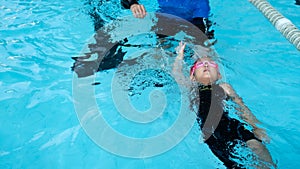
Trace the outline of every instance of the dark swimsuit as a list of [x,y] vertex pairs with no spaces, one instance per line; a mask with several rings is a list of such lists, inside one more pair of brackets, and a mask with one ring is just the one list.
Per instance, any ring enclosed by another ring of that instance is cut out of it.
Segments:
[[[224,90],[218,85],[214,85],[210,86],[199,86],[199,93],[200,101],[199,110],[197,116],[197,120],[201,128],[204,135],[205,141],[208,145],[213,153],[223,162],[226,167],[231,168],[243,168],[230,158],[233,158],[232,154],[234,146],[239,143],[245,143],[249,140],[254,139],[261,141],[255,137],[254,134],[244,127],[245,124],[233,118],[229,117],[228,112],[223,112],[223,101],[226,97]],[[211,123],[205,121],[211,116],[214,117],[220,117],[213,119],[215,121]]]

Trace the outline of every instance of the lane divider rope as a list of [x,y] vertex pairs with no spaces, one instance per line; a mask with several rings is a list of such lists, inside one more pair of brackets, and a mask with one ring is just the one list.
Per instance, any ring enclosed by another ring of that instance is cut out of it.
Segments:
[[261,11],[270,22],[274,25],[277,30],[281,32],[283,36],[287,39],[299,50],[300,50],[300,31],[290,20],[286,18],[273,7],[272,7],[270,3],[269,3],[265,0],[249,0],[253,5]]

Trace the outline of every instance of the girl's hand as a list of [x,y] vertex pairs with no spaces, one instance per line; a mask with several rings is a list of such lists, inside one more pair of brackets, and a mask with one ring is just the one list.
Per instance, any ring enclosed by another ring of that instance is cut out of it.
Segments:
[[183,43],[181,40],[179,44],[175,49],[177,54],[178,54],[177,58],[179,59],[183,59],[184,55],[184,51],[186,44],[187,43]]

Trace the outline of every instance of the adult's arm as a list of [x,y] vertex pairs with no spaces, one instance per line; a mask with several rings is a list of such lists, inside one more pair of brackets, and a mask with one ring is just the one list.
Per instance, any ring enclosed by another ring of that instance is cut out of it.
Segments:
[[137,0],[121,0],[121,4],[123,8],[124,7],[126,9],[130,9],[131,5],[135,4],[139,4]]
[[126,9],[130,9],[132,13],[135,16],[133,17],[140,18],[144,18],[146,15],[146,10],[144,6],[144,5],[139,4],[137,0],[121,0],[121,5]]

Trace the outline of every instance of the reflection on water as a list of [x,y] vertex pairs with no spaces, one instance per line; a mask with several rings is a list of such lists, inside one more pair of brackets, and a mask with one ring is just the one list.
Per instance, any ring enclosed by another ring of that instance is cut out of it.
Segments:
[[[0,7],[1,22],[0,27],[0,86],[1,90],[0,95],[0,148],[0,168],[118,168],[122,167],[135,168],[199,168],[221,168],[222,164],[214,157],[206,146],[198,142],[199,134],[198,126],[194,126],[189,136],[180,144],[168,152],[156,157],[142,160],[122,158],[108,153],[99,148],[90,140],[82,129],[78,127],[79,123],[75,113],[72,96],[72,72],[70,68],[74,62],[71,57],[78,56],[90,37],[94,35],[94,25],[88,13],[89,5],[81,1],[68,0],[63,2],[41,1],[2,1]],[[247,1],[218,1],[210,1],[213,8],[213,17],[216,22],[216,36],[218,40],[216,47],[225,66],[226,76],[253,111],[262,122],[272,140],[268,146],[274,156],[279,162],[279,168],[295,168],[299,166],[298,160],[299,124],[299,89],[299,53],[287,43],[256,9],[250,7]],[[131,84],[135,89],[129,88],[129,96],[132,92],[137,105],[143,102],[136,97],[144,94],[138,90],[143,89],[148,93],[154,86],[159,89],[170,84],[166,82],[171,79],[163,73],[166,79],[160,77],[161,73],[154,68],[146,72],[141,72]],[[95,86],[107,111],[111,112],[109,105],[105,102],[109,88],[103,87],[107,83],[114,73],[115,69],[96,73],[100,84]],[[141,78],[148,73],[154,75],[152,83],[142,83]],[[120,11],[116,4],[120,2],[106,1],[116,7],[116,17],[127,12]],[[297,20],[296,8],[290,7],[291,20]],[[131,53],[130,49],[141,50],[136,47],[128,47],[126,52]],[[149,105],[144,105],[140,111],[147,109]],[[148,95],[140,96],[145,100]],[[142,86],[134,86],[134,82]],[[126,133],[126,128],[120,130]],[[238,11],[238,15],[231,12]],[[91,1],[92,4],[100,1]],[[170,88],[166,93],[172,92]],[[118,119],[113,119],[118,123]]]

